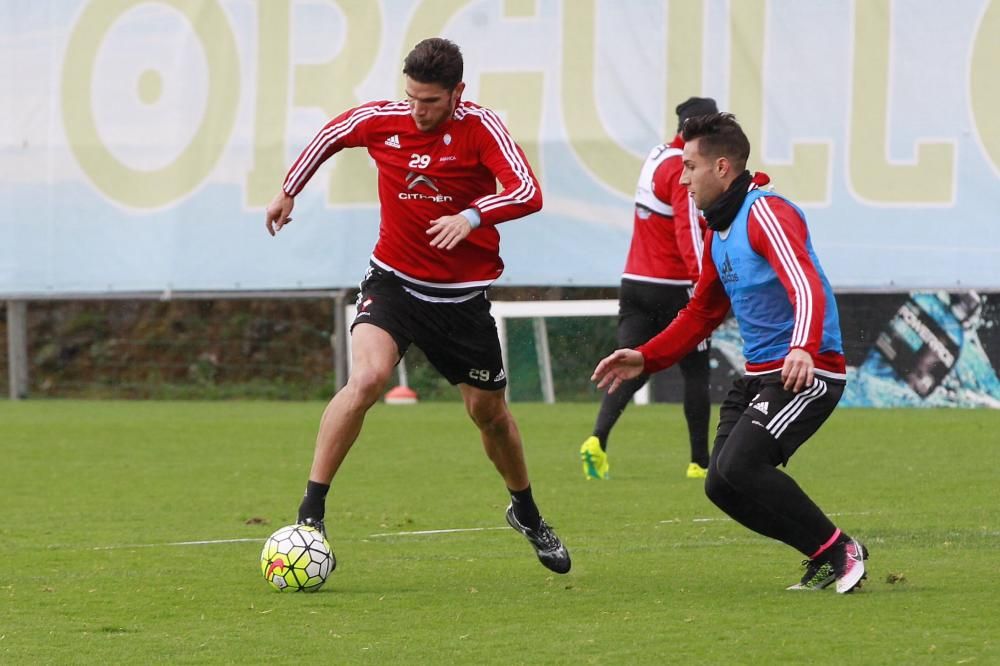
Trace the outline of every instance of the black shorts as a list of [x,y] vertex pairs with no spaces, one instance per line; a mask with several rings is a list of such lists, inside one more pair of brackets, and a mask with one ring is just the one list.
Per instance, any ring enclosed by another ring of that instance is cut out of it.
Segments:
[[815,375],[813,384],[796,394],[784,388],[779,372],[758,376],[743,376],[735,381],[720,409],[720,419],[714,446],[721,451],[722,447],[735,443],[727,440],[747,437],[760,441],[774,442],[771,459],[772,464],[785,464],[798,448],[819,429],[833,411],[842,396],[846,385],[844,381]]
[[[633,280],[622,279],[619,293],[619,316],[617,334],[617,341],[620,347],[634,348],[648,341],[667,327],[690,300],[692,287],[680,285],[664,285]],[[701,363],[707,366],[710,347],[710,338],[701,343],[687,356],[692,357],[703,356]]]
[[420,348],[437,371],[453,385],[464,383],[485,390],[505,389],[507,383],[495,320],[490,313],[491,304],[483,291],[467,300],[459,302],[425,300],[413,295],[395,275],[373,266],[365,276],[357,302],[357,312],[350,329],[360,323],[370,323],[388,332],[395,342],[402,358],[411,343]]

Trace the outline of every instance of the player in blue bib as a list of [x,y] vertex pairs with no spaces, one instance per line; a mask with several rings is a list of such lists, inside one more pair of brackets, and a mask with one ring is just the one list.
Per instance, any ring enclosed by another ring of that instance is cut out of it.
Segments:
[[765,174],[746,171],[751,145],[732,114],[719,113],[690,118],[683,127],[684,167],[680,178],[708,222],[702,271],[689,304],[666,329],[642,346],[615,351],[599,363],[591,379],[611,391],[638,374],[655,372],[679,361],[722,322],[731,308],[744,341],[745,373],[734,383],[720,409],[720,420],[709,464],[705,488],[710,500],[737,522],[758,533],[779,540],[807,557],[804,577],[789,589],[821,590],[836,582],[837,593],[848,593],[859,587],[865,576],[866,547],[837,527],[788,474],[779,469],[831,414],[845,389],[846,372],[835,296],[815,254],[803,212],[782,196],[760,189],[770,181]]

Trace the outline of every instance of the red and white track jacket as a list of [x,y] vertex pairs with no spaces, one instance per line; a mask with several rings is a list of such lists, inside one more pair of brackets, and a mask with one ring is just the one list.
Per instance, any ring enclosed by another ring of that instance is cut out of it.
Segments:
[[704,251],[704,235],[706,224],[685,188],[678,183],[683,167],[682,152],[684,141],[679,135],[670,143],[658,145],[651,150],[641,170],[635,196],[634,229],[623,278],[645,282],[691,286],[698,279]]
[[[374,263],[393,272],[418,287],[462,291],[485,288],[501,275],[504,266],[499,254],[499,235],[494,225],[538,211],[542,205],[541,189],[523,153],[495,112],[470,102],[461,101],[450,119],[431,132],[418,131],[406,101],[376,101],[348,110],[326,124],[294,162],[282,186],[287,195],[297,196],[322,163],[345,147],[365,147],[377,166],[381,217],[379,237],[372,256]],[[474,207],[481,215],[480,226],[450,251],[431,247],[427,230],[430,222],[442,216],[455,214]],[[497,180],[503,189],[497,193]]]

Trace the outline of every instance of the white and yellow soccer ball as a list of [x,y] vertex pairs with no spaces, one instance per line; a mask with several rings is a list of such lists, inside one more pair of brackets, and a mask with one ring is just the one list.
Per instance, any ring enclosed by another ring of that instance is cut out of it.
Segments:
[[261,571],[266,581],[275,589],[281,591],[299,591],[314,592],[321,588],[335,566],[335,560],[328,541],[320,531],[311,526],[303,525],[289,525],[278,530],[267,539],[261,553]]

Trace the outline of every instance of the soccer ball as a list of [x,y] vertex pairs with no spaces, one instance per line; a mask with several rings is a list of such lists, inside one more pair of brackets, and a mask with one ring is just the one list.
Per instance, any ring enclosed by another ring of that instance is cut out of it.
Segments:
[[299,591],[314,592],[322,587],[330,573],[335,567],[335,560],[328,542],[321,532],[311,526],[303,525],[289,525],[278,530],[267,539],[261,553],[261,570],[264,577],[273,588],[280,591]]

